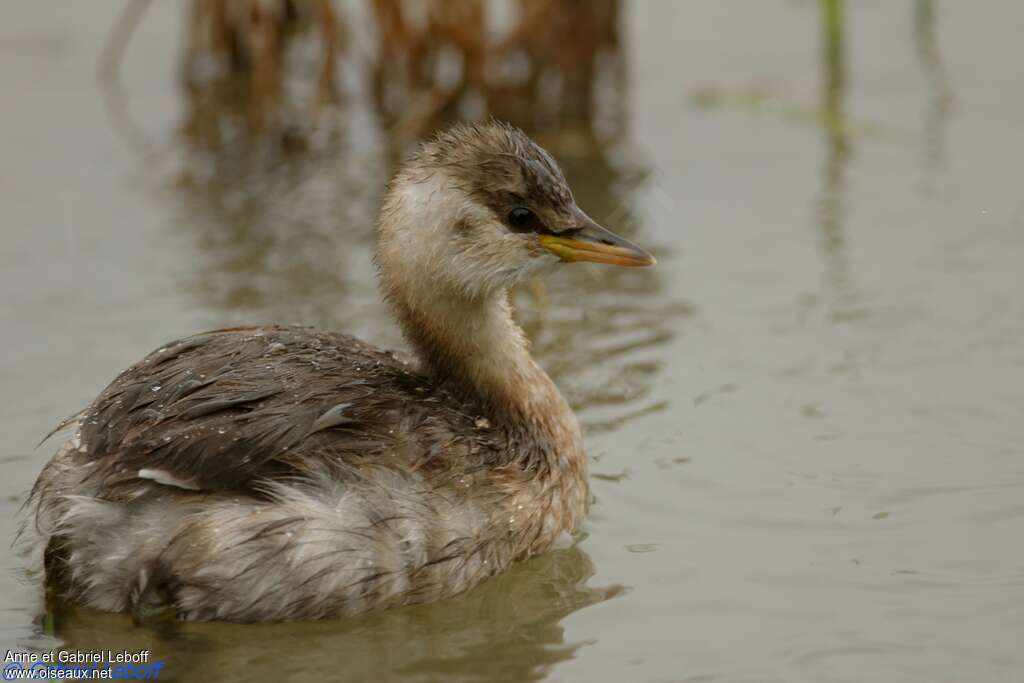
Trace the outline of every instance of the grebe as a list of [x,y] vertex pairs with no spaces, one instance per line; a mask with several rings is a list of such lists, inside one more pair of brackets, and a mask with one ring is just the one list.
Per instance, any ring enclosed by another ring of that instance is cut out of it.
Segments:
[[45,467],[30,494],[26,536],[48,581],[73,601],[103,610],[143,615],[167,611],[187,620],[262,621],[331,618],[440,599],[469,589],[510,564],[542,552],[582,521],[588,489],[581,432],[575,416],[547,374],[532,359],[522,332],[512,319],[507,290],[559,262],[588,261],[626,266],[653,265],[650,254],[596,224],[578,207],[554,159],[519,130],[493,123],[457,126],[425,143],[390,183],[380,213],[376,259],[383,291],[416,357],[412,361],[345,335],[299,327],[270,326],[223,329],[171,342],[120,374],[74,422],[78,430]]

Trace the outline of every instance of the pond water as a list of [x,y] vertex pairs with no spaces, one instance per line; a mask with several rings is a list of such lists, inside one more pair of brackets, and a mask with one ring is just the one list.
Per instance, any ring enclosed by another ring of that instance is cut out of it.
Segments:
[[[579,202],[595,217],[632,235],[659,257],[657,268],[639,272],[574,265],[546,281],[546,299],[521,294],[518,307],[539,359],[571,399],[586,429],[595,499],[577,545],[536,558],[455,600],[338,622],[244,626],[203,623],[164,629],[134,628],[128,618],[60,605],[40,620],[39,596],[17,578],[18,557],[7,557],[0,580],[0,645],[19,648],[148,649],[167,662],[164,679],[266,680],[849,681],[1019,681],[1024,672],[1024,210],[1020,165],[1024,136],[1019,40],[1024,4],[878,0],[850,1],[835,18],[813,1],[661,1],[625,4],[626,138],[601,161],[565,159]],[[55,445],[35,446],[56,422],[86,404],[117,372],[167,340],[212,327],[274,321],[342,328],[385,346],[402,343],[376,291],[370,255],[374,209],[389,168],[369,117],[353,116],[342,154],[187,187],[175,183],[173,154],[140,155],[107,116],[95,77],[97,59],[120,2],[48,3],[6,0],[0,25],[0,155],[0,292],[0,428],[4,435],[0,538],[13,538],[19,504]],[[156,3],[137,31],[122,68],[133,117],[160,150],[174,148],[182,107],[175,79],[182,11],[177,3]]]

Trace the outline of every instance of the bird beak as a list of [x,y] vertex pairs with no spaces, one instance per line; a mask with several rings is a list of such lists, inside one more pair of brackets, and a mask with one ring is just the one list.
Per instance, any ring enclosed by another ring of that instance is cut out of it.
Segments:
[[631,267],[642,267],[654,265],[656,261],[652,255],[640,247],[602,227],[581,211],[577,210],[582,223],[580,227],[567,230],[557,234],[545,234],[540,236],[540,242],[547,249],[565,262],[585,261]]

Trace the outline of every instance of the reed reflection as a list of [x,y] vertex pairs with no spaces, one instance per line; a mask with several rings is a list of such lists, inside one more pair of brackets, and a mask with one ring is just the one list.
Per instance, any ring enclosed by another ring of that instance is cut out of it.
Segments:
[[374,218],[387,171],[374,156],[362,157],[358,164],[347,163],[340,150],[323,155],[255,164],[250,157],[219,157],[202,176],[193,168],[179,195],[179,210],[176,222],[192,233],[197,249],[196,258],[183,283],[223,323],[258,320],[322,325],[366,332],[365,317],[384,320],[383,311],[375,311],[373,304],[378,297],[372,260]]
[[324,147],[339,122],[337,67],[343,44],[344,25],[336,14],[331,0],[193,0],[186,30],[186,46],[180,71],[186,102],[186,112],[182,129],[186,139],[196,147],[214,151],[230,145],[255,145],[272,143],[286,149],[300,150],[312,146]]
[[373,89],[378,116],[390,142],[399,149],[439,128],[459,120],[479,120],[490,117],[514,123],[557,151],[596,151],[623,138],[625,123],[625,67],[620,34],[620,4],[618,0],[517,0],[502,13],[502,4],[480,0],[428,1],[421,3],[404,3],[397,0],[374,0],[374,7],[378,33],[377,59],[373,69]]
[[[233,144],[275,144],[293,150],[329,145],[334,128],[343,122],[341,65],[350,65],[368,85],[376,118],[396,157],[430,132],[458,121],[496,118],[513,123],[551,146],[574,151],[595,150],[624,138],[626,73],[620,33],[620,0],[518,0],[510,4],[481,0],[425,0],[416,4],[394,0],[372,0],[368,17],[349,4],[340,15],[331,0],[192,0],[180,75],[187,103],[182,131],[193,146],[214,151]],[[353,57],[345,39],[350,23],[376,38],[374,55]]]
[[950,79],[941,55],[938,36],[938,6],[935,0],[916,0],[914,8],[913,36],[917,54],[928,90],[928,100],[924,117],[923,130],[925,157],[928,168],[933,171],[941,170],[945,163],[945,135],[948,122],[955,110],[956,99]]
[[826,150],[822,172],[823,184],[816,206],[816,215],[819,234],[819,244],[826,261],[829,283],[835,298],[831,303],[830,317],[838,322],[863,317],[864,311],[860,309],[851,279],[847,250],[847,239],[844,228],[846,208],[845,195],[846,171],[852,152],[852,143],[844,105],[845,101],[846,71],[844,8],[844,0],[820,0],[821,62],[821,107],[824,125],[821,126]]

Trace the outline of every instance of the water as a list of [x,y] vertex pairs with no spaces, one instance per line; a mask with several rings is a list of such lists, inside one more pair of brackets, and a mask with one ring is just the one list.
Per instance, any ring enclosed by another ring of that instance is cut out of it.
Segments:
[[[1019,187],[1024,114],[1017,44],[1024,8],[1017,3],[850,2],[831,26],[815,2],[664,2],[627,4],[627,138],[604,163],[567,163],[582,206],[615,228],[619,223],[660,258],[655,270],[636,272],[572,266],[547,281],[548,308],[522,293],[519,308],[540,357],[576,407],[587,430],[595,500],[578,545],[540,557],[455,600],[342,622],[248,626],[201,624],[163,631],[133,628],[127,618],[63,606],[38,623],[38,599],[10,570],[0,575],[0,640],[11,646],[152,649],[179,681],[196,674],[220,680],[314,680],[329,676],[358,680],[931,681],[1018,681],[1024,673],[1024,388],[1024,205]],[[369,261],[373,207],[389,168],[365,119],[354,118],[345,157],[297,164],[223,184],[176,185],[174,155],[140,156],[106,118],[94,78],[96,58],[119,3],[44,4],[7,1],[0,29],[0,81],[6,86],[0,141],[6,171],[0,178],[4,228],[0,237],[3,537],[13,536],[15,510],[53,447],[32,448],[57,420],[85,405],[117,371],[172,338],[238,322],[299,322],[337,327],[389,346],[400,340],[376,293]],[[158,2],[138,31],[123,71],[133,115],[160,150],[173,149],[181,102],[174,85],[180,10]]]

